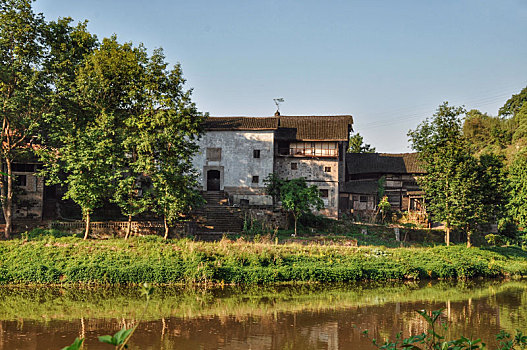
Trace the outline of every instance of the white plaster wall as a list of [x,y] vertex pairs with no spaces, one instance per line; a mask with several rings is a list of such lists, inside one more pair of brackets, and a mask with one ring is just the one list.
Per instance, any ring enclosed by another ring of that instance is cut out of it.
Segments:
[[[259,189],[264,187],[263,181],[273,169],[274,131],[207,131],[199,142],[200,150],[193,159],[194,168],[200,172],[199,182],[204,190],[206,189],[206,176],[204,173],[204,167],[211,166],[223,167],[223,182],[220,189],[233,188]],[[221,161],[207,161],[206,156],[206,148],[221,148]],[[253,158],[253,150],[260,150],[260,158]],[[259,184],[253,184],[252,180],[252,176],[259,176]]]

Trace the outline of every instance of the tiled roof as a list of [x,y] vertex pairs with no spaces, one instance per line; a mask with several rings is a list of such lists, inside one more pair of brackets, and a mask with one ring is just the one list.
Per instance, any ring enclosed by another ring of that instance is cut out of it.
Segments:
[[402,174],[415,173],[413,174],[425,173],[424,167],[420,166],[417,153],[404,153],[400,154],[378,153],[348,153],[346,156],[346,163],[348,174]]
[[289,129],[294,131],[291,137],[297,140],[315,141],[320,140],[347,141],[349,136],[349,130],[354,121],[351,115],[344,115],[342,116],[286,116],[257,118],[253,117],[209,117],[205,122],[205,130],[262,130]]
[[377,194],[379,185],[378,186],[378,181],[374,180],[352,180],[350,181],[346,181],[343,185],[341,191],[345,193],[360,194]]
[[280,128],[285,128],[296,129],[296,140],[317,141],[324,140],[347,141],[349,137],[349,129],[353,123],[353,119],[351,115],[343,115],[339,116],[280,116]]
[[274,130],[278,128],[278,118],[274,117],[266,117],[262,118],[252,117],[210,117],[206,119],[204,126],[206,130]]

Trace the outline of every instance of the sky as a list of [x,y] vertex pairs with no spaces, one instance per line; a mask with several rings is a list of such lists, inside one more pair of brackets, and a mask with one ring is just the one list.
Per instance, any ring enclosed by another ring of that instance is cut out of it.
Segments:
[[351,114],[354,118],[354,130],[380,152],[411,152],[406,133],[432,114],[443,101],[495,115],[507,99],[527,85],[527,0],[443,0],[439,1],[321,0],[186,0],[37,0],[34,5],[35,12],[43,12],[47,20],[70,16],[76,21],[89,20],[88,30],[102,39],[115,33],[120,41],[143,43],[149,50],[162,47],[169,63],[180,63],[199,110],[214,116],[272,116],[276,109],[273,98],[283,98],[280,108],[281,115],[330,115]]

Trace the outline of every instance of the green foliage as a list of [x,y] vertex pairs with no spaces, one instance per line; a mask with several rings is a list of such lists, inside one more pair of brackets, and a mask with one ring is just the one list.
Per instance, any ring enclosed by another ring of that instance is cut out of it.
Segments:
[[516,123],[512,120],[506,119],[499,117],[493,117],[476,110],[471,110],[467,112],[463,125],[463,135],[470,145],[473,152],[478,152],[482,150],[490,151],[503,149],[511,143]]
[[295,236],[297,232],[297,224],[298,218],[305,214],[310,212],[314,209],[321,210],[324,206],[322,199],[321,199],[318,187],[314,185],[308,186],[304,178],[291,179],[293,180],[284,181],[280,187],[280,197],[283,209],[289,212],[293,215],[295,223]]
[[4,216],[6,224],[4,233],[6,238],[10,236],[12,228],[13,196],[13,185],[12,163],[24,159],[31,151],[31,147],[27,147],[31,139],[35,135],[41,124],[43,114],[47,113],[48,109],[47,97],[50,91],[47,77],[43,67],[46,51],[46,46],[43,34],[45,24],[42,14],[37,15],[33,13],[30,0],[1,0],[0,5],[0,105],[2,128],[0,139],[0,167],[6,170],[7,175],[1,175],[0,197]]
[[527,253],[518,247],[473,248],[469,249],[462,246],[418,248],[357,247],[340,245],[310,245],[238,242],[223,241],[212,243],[177,240],[148,239],[140,237],[133,237],[126,241],[115,239],[100,241],[87,241],[74,237],[40,236],[36,239],[23,242],[17,239],[0,243],[0,284],[35,283],[39,284],[54,283],[66,284],[73,283],[123,284],[156,283],[229,283],[250,284],[294,281],[331,282],[341,282],[363,280],[395,280],[439,278],[466,278],[512,276],[527,276]]
[[391,205],[388,201],[388,197],[384,195],[378,205],[378,211],[381,217],[381,222],[383,222],[384,223],[391,212]]
[[105,343],[112,345],[114,345],[117,349],[124,348],[128,348],[127,344],[125,344],[125,343],[136,327],[131,328],[127,330],[124,326],[120,331],[116,332],[113,336],[108,335],[100,336],[98,338],[100,342]]
[[[386,340],[383,344],[379,344],[377,340],[373,338],[372,342],[377,348],[394,350],[398,349],[425,350],[432,350],[436,349],[447,350],[460,350],[485,349],[485,344],[479,339],[473,340],[462,336],[458,339],[452,340],[446,340],[444,336],[440,334],[440,329],[447,331],[448,326],[439,320],[443,309],[429,312],[425,310],[417,311],[425,320],[428,326],[427,331],[420,334],[413,335],[403,339],[399,332],[394,341]],[[362,333],[367,336],[367,330]]]
[[517,112],[514,117],[514,119],[518,126],[517,127],[513,134],[512,139],[514,142],[518,142],[521,140],[527,141],[527,103],[524,103],[520,109]]
[[485,234],[485,239],[488,244],[492,246],[501,245],[505,244],[504,243],[504,240],[502,236],[497,234],[487,234],[486,236]]
[[349,144],[348,153],[375,153],[376,149],[369,144],[365,144],[363,138],[359,133],[354,133],[356,134],[351,135],[349,139]]
[[497,220],[502,214],[501,209],[505,201],[504,191],[505,185],[502,172],[504,163],[500,157],[490,154],[481,155],[478,159],[471,155],[466,141],[461,130],[461,121],[459,116],[466,111],[461,107],[451,107],[446,102],[440,106],[432,119],[424,122],[408,134],[413,148],[419,152],[419,159],[427,172],[419,181],[425,193],[427,204],[427,210],[435,221],[445,222],[447,245],[449,241],[449,233],[452,228],[462,228],[466,230],[468,238],[467,244],[470,244],[470,236],[483,225]]
[[73,343],[69,346],[62,348],[62,350],[77,350],[81,349],[85,339],[83,338],[76,338]]
[[508,213],[519,225],[522,228],[527,228],[527,200],[526,202],[527,194],[527,152],[522,152],[517,155],[509,168],[509,181],[508,186],[510,199],[507,204]]
[[284,180],[280,179],[278,175],[275,173],[270,173],[264,180],[266,194],[272,196],[273,200],[276,204],[280,199],[280,189],[284,182]]
[[516,114],[521,108],[527,100],[527,87],[524,87],[518,94],[514,95],[506,101],[504,105],[499,110],[499,116],[511,116]]

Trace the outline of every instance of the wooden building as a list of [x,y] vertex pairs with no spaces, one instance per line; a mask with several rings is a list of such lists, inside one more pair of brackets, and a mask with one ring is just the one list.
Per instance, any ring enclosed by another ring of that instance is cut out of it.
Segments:
[[418,185],[417,178],[425,173],[424,169],[419,165],[417,153],[390,154],[386,153],[347,153],[346,158],[346,179],[340,194],[341,207],[345,209],[341,213],[352,214],[365,214],[375,211],[379,199],[379,191],[381,187],[385,190],[383,195],[387,196],[393,210],[423,213],[425,209],[423,203],[424,194]]

